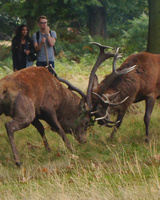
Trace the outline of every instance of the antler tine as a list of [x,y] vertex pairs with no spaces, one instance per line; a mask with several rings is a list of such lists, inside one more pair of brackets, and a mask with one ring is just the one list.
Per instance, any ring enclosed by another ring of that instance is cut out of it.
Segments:
[[100,111],[101,111],[99,108],[99,110],[91,112],[91,114],[94,114],[92,115],[97,114],[98,114],[98,117],[94,119],[96,120],[94,121],[101,121],[102,123],[101,127],[102,126],[112,127],[115,126],[117,123],[117,121],[111,121],[107,118],[109,115],[108,109],[107,109],[105,114],[103,117],[102,114]]
[[116,50],[116,51],[113,62],[113,73],[116,73],[118,75],[123,75],[130,72],[131,71],[135,69],[136,65],[133,66],[129,68],[126,68],[118,72],[117,72],[116,68],[115,64],[116,65],[118,59],[122,57],[122,53],[118,53],[118,52],[120,48],[119,46]]
[[104,124],[100,126],[103,126],[112,127],[116,125],[119,121],[111,121],[108,119],[106,118],[110,115],[109,114],[108,110],[106,110],[106,114],[104,116],[96,118],[95,121],[102,121],[103,123]]
[[130,96],[128,96],[121,101],[117,103],[110,102],[110,101],[107,96],[106,97],[103,93],[102,96],[105,97],[106,100],[104,100],[101,96],[94,92],[91,93],[95,94],[98,98],[99,97],[100,100],[104,103],[112,106],[116,106],[121,104],[125,102],[129,97]]
[[131,71],[135,69],[136,65],[133,66],[129,68],[126,68],[116,73],[119,75],[123,75],[130,72]]
[[120,48],[119,46],[116,50],[116,51],[113,61],[113,72],[116,72],[116,64],[118,60],[118,59],[122,57],[122,53],[118,53]]
[[118,89],[118,91],[112,94],[105,94],[106,97],[111,98],[114,100],[119,94],[120,92]]
[[107,98],[105,99],[107,100],[103,102],[110,104],[108,105],[116,106],[121,104],[125,102],[129,97],[129,96],[126,97],[121,101],[117,103],[114,103],[110,102],[109,98],[103,94],[102,93],[103,97]]
[[131,67],[120,70],[117,71],[116,68],[116,63],[118,59],[118,58],[122,57],[122,53],[118,53],[118,52],[120,48],[118,47],[116,50],[116,51],[113,61],[113,65],[111,74],[109,75],[105,81],[105,88],[102,88],[100,92],[101,94],[105,92],[103,90],[105,89],[106,90],[113,81],[118,77],[130,72],[135,69],[136,65],[132,66]]
[[89,42],[89,44],[94,44],[98,46],[99,46],[101,52],[102,50],[104,53],[104,49],[107,49],[105,48],[110,49],[114,49],[114,48],[109,46],[103,45],[99,44],[101,43],[93,42]]
[[[101,126],[106,126],[111,128],[115,126],[117,125],[115,124],[117,124],[121,121],[116,121],[114,122],[106,120],[108,121],[104,124]],[[107,123],[110,123],[114,125],[110,125]]]
[[103,120],[104,119],[109,115],[108,110],[106,110],[106,114],[102,117],[96,118],[95,121]]
[[66,83],[64,84],[68,85],[68,89],[78,92],[80,95],[86,99],[86,95],[82,92],[84,91],[82,91],[78,88],[74,86],[68,81],[60,77],[59,78],[54,68],[50,65],[49,68],[50,68],[57,79],[58,80],[61,82]]

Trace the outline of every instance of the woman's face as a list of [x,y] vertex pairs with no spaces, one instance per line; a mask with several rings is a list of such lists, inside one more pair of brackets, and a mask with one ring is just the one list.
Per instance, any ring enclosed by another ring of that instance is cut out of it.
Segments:
[[27,27],[23,27],[22,30],[22,36],[26,37],[24,36],[26,36],[28,32],[28,28]]

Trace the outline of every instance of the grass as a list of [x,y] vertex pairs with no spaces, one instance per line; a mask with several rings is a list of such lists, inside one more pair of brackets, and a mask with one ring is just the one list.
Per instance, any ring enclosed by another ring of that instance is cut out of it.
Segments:
[[15,133],[16,144],[23,164],[20,169],[15,166],[8,138],[3,124],[11,119],[1,115],[0,126],[0,176],[0,193],[1,199],[69,199],[132,199],[159,199],[160,195],[159,169],[160,157],[159,133],[158,120],[157,116],[160,105],[157,103],[153,112],[150,128],[150,135],[151,139],[149,144],[144,143],[145,130],[143,122],[143,115],[144,103],[140,103],[135,113],[130,113],[125,117],[121,127],[113,140],[110,140],[111,129],[96,125],[88,130],[88,142],[84,145],[78,144],[72,136],[68,135],[68,137],[73,146],[74,150],[73,154],[66,148],[57,133],[50,131],[45,123],[46,131],[46,135],[53,153],[46,153],[43,146],[41,138],[33,126],[27,128]]
[[[50,199],[67,200],[73,199],[76,200],[126,200],[143,200],[160,199],[160,146],[159,123],[159,115],[160,105],[157,101],[151,118],[150,129],[150,144],[145,143],[145,129],[143,121],[144,113],[144,102],[140,102],[133,110],[127,113],[121,126],[114,139],[110,141],[110,136],[112,129],[96,125],[88,129],[87,142],[85,145],[79,145],[71,135],[67,136],[73,146],[74,152],[72,153],[67,149],[58,134],[50,130],[45,122],[42,122],[46,128],[46,136],[53,152],[47,153],[44,148],[41,137],[33,126],[31,126],[15,133],[16,144],[23,164],[21,168],[15,166],[9,140],[4,125],[10,118],[3,115],[0,118],[0,199],[9,200],[7,199],[16,200],[27,199],[42,200]],[[89,74],[96,58],[90,56],[90,63],[83,58],[80,64],[56,60],[56,69],[59,75],[68,80],[73,84],[85,91],[87,87]],[[97,73],[100,79],[111,70],[103,65]],[[1,68],[1,77],[8,73],[12,72],[11,67],[7,65],[6,67]],[[107,61],[108,67],[112,61]]]

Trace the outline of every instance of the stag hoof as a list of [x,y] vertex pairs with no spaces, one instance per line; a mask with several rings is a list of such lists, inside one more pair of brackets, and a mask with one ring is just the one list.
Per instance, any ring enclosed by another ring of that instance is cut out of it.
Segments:
[[16,165],[19,167],[21,167],[22,162],[21,164],[21,162],[16,162]]
[[46,152],[50,153],[51,151],[51,150],[49,146],[45,146],[45,148]]
[[67,147],[73,154],[74,150],[73,152],[73,147],[71,145],[67,145]]
[[148,137],[146,139],[145,137],[145,142],[148,143],[150,142],[148,141],[150,141]]
[[114,138],[114,132],[112,132],[110,136],[110,140],[113,140]]
[[45,150],[49,153],[51,153],[51,149],[49,148],[48,148]]

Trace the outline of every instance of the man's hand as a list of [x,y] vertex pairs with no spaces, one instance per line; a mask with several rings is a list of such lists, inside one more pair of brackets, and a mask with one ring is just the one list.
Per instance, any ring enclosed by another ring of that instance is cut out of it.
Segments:
[[48,25],[45,29],[47,34],[50,34],[50,27]]
[[41,41],[43,44],[46,42],[46,38],[44,36]]

